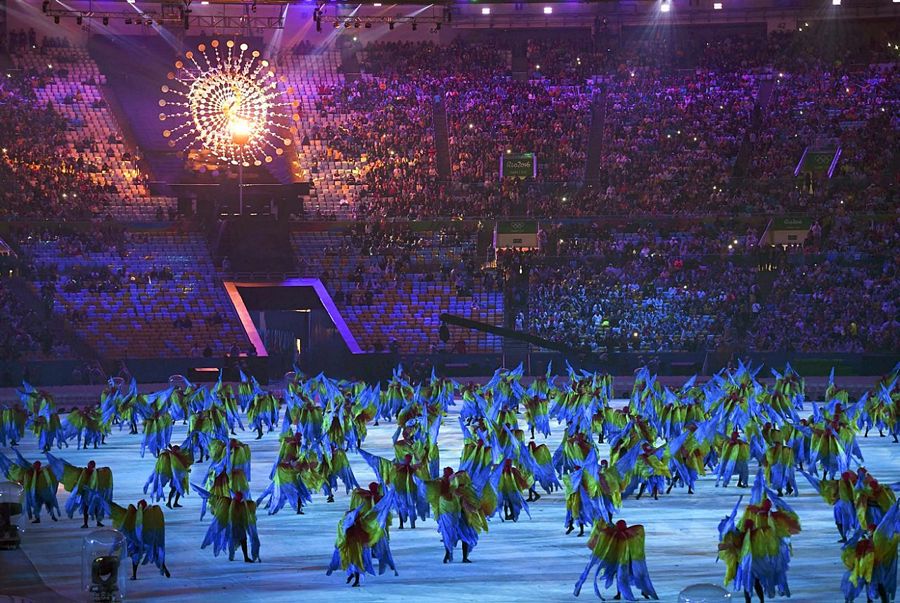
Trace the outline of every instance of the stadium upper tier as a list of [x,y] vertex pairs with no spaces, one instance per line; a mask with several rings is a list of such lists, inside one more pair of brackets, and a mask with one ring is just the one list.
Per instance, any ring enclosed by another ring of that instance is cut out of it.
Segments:
[[[501,338],[451,327],[442,342],[438,316],[445,312],[495,325],[504,325],[595,353],[723,350],[887,352],[899,350],[896,190],[900,173],[896,143],[900,120],[897,50],[873,37],[823,47],[816,30],[684,40],[661,51],[639,38],[600,44],[587,33],[428,42],[287,48],[271,58],[300,115],[286,159],[311,189],[284,226],[281,271],[320,279],[364,351],[500,353]],[[27,282],[0,282],[0,340],[17,351],[6,356],[45,359],[79,355],[77,338],[105,357],[180,357],[250,350],[250,340],[223,288],[222,217],[186,200],[151,193],[149,183],[161,180],[129,134],[135,116],[122,107],[90,52],[55,39],[31,45],[17,33],[9,49],[12,68],[0,84],[0,223],[3,236],[19,256],[15,269]],[[537,221],[540,250],[503,251],[492,246],[493,218],[519,221],[527,216]],[[770,248],[772,225],[788,214],[797,214],[807,230],[792,248]],[[526,153],[535,154],[535,178],[501,177],[501,169],[520,169]],[[29,294],[44,305],[32,312],[19,307]],[[311,229],[306,222],[346,220],[347,224]],[[48,328],[45,315],[66,325],[66,334]],[[137,92],[157,98],[159,81]],[[229,230],[229,242],[242,236],[238,226]]]

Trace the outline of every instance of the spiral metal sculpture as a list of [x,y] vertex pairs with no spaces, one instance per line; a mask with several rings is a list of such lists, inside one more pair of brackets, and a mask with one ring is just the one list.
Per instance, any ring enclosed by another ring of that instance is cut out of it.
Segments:
[[270,162],[292,144],[299,116],[296,112],[297,102],[286,99],[293,89],[283,87],[286,78],[278,78],[268,60],[260,59],[260,51],[248,51],[248,44],[228,40],[223,44],[214,39],[208,46],[199,44],[196,52],[189,51],[175,62],[175,70],[167,74],[168,83],[160,88],[164,96],[159,101],[161,112],[158,119],[166,125],[162,133],[171,147],[184,151],[206,151],[219,162],[247,167]]

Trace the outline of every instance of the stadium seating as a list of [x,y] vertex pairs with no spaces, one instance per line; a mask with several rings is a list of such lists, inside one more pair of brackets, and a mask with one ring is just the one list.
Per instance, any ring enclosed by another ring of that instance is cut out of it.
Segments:
[[175,204],[175,199],[151,196],[143,181],[145,175],[140,172],[135,158],[126,148],[118,125],[104,98],[105,79],[85,48],[75,47],[24,49],[13,56],[14,64],[27,72],[41,74],[34,88],[39,106],[52,105],[55,111],[66,120],[65,144],[58,150],[58,158],[80,159],[84,163],[92,181],[106,190],[108,205],[105,210],[121,220],[153,220],[161,207],[166,211]]
[[[296,257],[306,276],[322,278],[361,347],[366,351],[387,351],[393,343],[401,353],[429,353],[433,348],[444,348],[438,337],[439,315],[445,312],[496,325],[503,322],[503,296],[500,290],[486,290],[482,282],[473,282],[464,296],[452,273],[454,268],[462,272],[460,266],[466,256],[471,256],[475,248],[473,235],[453,236],[449,243],[441,233],[417,233],[400,247],[381,246],[367,249],[371,255],[361,252],[366,236],[354,237],[348,234],[294,232],[291,239]],[[453,329],[448,346],[458,346],[460,341],[468,353],[499,352],[500,340],[495,336]]]
[[132,233],[119,249],[71,255],[60,248],[60,240],[35,241],[25,247],[39,270],[55,272],[56,312],[71,319],[92,346],[101,354],[113,358],[196,357],[209,345],[216,357],[228,353],[235,344],[242,354],[248,351],[249,343],[209,256],[204,239],[198,235],[164,231]]

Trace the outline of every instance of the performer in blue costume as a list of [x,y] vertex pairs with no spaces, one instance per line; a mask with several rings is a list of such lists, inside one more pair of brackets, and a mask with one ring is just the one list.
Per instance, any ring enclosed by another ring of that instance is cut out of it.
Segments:
[[113,478],[111,469],[107,467],[97,467],[95,461],[90,460],[86,467],[77,467],[46,452],[51,467],[55,475],[62,475],[62,482],[66,490],[70,492],[70,496],[65,506],[68,517],[72,518],[76,510],[80,510],[84,519],[83,528],[87,528],[89,516],[94,519],[98,527],[103,527],[102,521],[104,517],[110,514],[110,506],[113,494]]
[[240,548],[247,563],[259,561],[260,542],[256,525],[256,502],[244,498],[243,492],[237,492],[232,496],[218,495],[192,484],[194,488],[207,503],[213,515],[213,519],[200,548],[204,549],[212,543],[215,557],[227,548],[230,562],[234,560],[235,551]]
[[636,588],[644,599],[659,600],[649,576],[645,556],[645,532],[642,525],[628,526],[624,520],[619,520],[613,525],[598,520],[594,525],[587,544],[592,552],[590,560],[576,583],[574,594],[578,596],[592,569],[596,568],[594,572],[594,591],[599,598],[603,599],[598,582],[602,574],[606,589],[615,584],[617,592],[615,599],[637,600],[631,588]]
[[[470,563],[469,552],[477,546],[479,532],[486,532],[488,528],[486,517],[496,509],[496,499],[488,500],[480,499],[467,473],[446,467],[440,479],[426,481],[426,491],[433,515],[436,519],[445,549],[443,563],[451,563],[456,544],[462,541],[463,563]],[[485,488],[485,492],[490,493],[493,489]]]
[[340,569],[346,571],[347,583],[353,582],[352,587],[358,587],[361,574],[366,573],[375,575],[373,559],[379,562],[378,574],[383,574],[389,566],[398,576],[389,544],[390,511],[394,504],[392,500],[393,493],[390,488],[382,489],[379,484],[373,482],[368,490],[356,489],[351,500],[351,508],[340,521],[333,556],[326,573],[330,575],[335,571]]
[[304,504],[312,503],[312,493],[303,480],[304,466],[299,460],[283,460],[276,464],[272,471],[270,483],[257,500],[257,506],[265,500],[265,507],[270,515],[275,514],[283,508],[286,503],[295,510],[295,514],[303,514],[302,508]]
[[0,474],[4,475],[11,481],[17,483],[23,487],[25,495],[25,506],[28,518],[35,524],[40,523],[41,508],[46,508],[52,520],[56,521],[60,512],[56,496],[59,482],[51,467],[42,465],[40,461],[30,463],[16,450],[16,460],[12,461],[0,453]]
[[129,505],[126,509],[112,502],[111,514],[114,527],[122,532],[126,539],[127,552],[132,561],[132,580],[136,580],[138,567],[151,562],[159,569],[161,574],[168,578],[170,573],[165,563],[165,522],[163,512],[158,505],[149,506],[145,500],[141,500],[135,505]]
[[414,462],[411,454],[406,454],[402,459],[393,461],[372,454],[360,448],[359,453],[363,458],[373,469],[379,481],[387,487],[391,486],[394,506],[397,511],[402,530],[405,522],[409,522],[411,528],[415,528],[417,518],[423,520],[427,517],[429,508],[425,487],[425,483],[430,477],[428,469],[424,464]]
[[720,542],[718,546],[719,556],[726,564],[725,584],[743,592],[746,603],[751,602],[751,592],[755,591],[761,603],[764,603],[765,596],[772,597],[776,595],[791,596],[787,581],[787,573],[790,561],[790,536],[800,533],[800,522],[795,512],[772,490],[765,486],[764,474],[760,470],[752,489],[750,502],[739,520],[735,521],[742,496],[737,502],[730,516],[725,518],[719,525]]
[[149,491],[152,501],[157,502],[165,497],[165,486],[169,486],[168,498],[166,505],[169,509],[181,507],[178,500],[189,492],[189,475],[193,462],[193,458],[189,450],[183,449],[177,445],[172,445],[159,453],[155,463],[154,469],[144,486],[143,490],[146,495]]

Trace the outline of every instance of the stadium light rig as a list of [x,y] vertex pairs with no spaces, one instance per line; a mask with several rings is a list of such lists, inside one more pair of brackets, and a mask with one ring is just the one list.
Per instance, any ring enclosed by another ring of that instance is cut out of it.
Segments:
[[[356,4],[356,10],[348,14],[340,7],[345,6],[345,2],[330,0],[316,0],[312,15],[317,31],[322,31],[322,22],[331,22],[335,29],[360,28],[370,29],[378,25],[387,25],[388,29],[392,31],[398,26],[409,26],[412,31],[417,31],[419,26],[429,27],[431,34],[440,32],[444,24],[452,24],[453,14],[451,7],[451,0],[435,3],[422,8],[420,2],[416,4],[421,8],[409,14],[391,14],[386,11],[379,11],[375,14],[363,14],[356,11],[368,2]],[[413,3],[404,0],[391,4],[391,9],[401,5]],[[379,7],[382,3],[370,3],[374,7]],[[486,14],[490,14],[490,8]]]
[[[254,2],[246,0],[203,0],[198,3],[205,6],[214,4],[226,7],[240,7],[244,9],[243,14],[193,14],[192,6],[195,0],[130,0],[121,4],[119,9],[112,3],[103,3],[109,10],[81,10],[72,7],[61,0],[42,0],[41,12],[58,24],[64,19],[74,19],[79,26],[86,18],[102,22],[107,27],[112,21],[123,22],[127,25],[178,27],[188,30],[192,28],[224,30],[283,29],[287,7],[298,0],[258,0]],[[257,15],[253,7],[256,5],[277,8],[277,14],[272,12],[265,15]]]
[[285,98],[294,91],[283,86],[285,78],[278,78],[269,62],[256,50],[250,51],[247,44],[229,40],[222,44],[214,39],[208,47],[204,44],[197,45],[198,54],[189,51],[175,63],[176,70],[167,74],[168,83],[160,88],[164,98],[158,100],[161,111],[159,118],[167,126],[162,134],[170,146],[185,152],[206,150],[221,163],[248,167],[271,162],[292,144],[299,116],[295,111],[298,102]]

